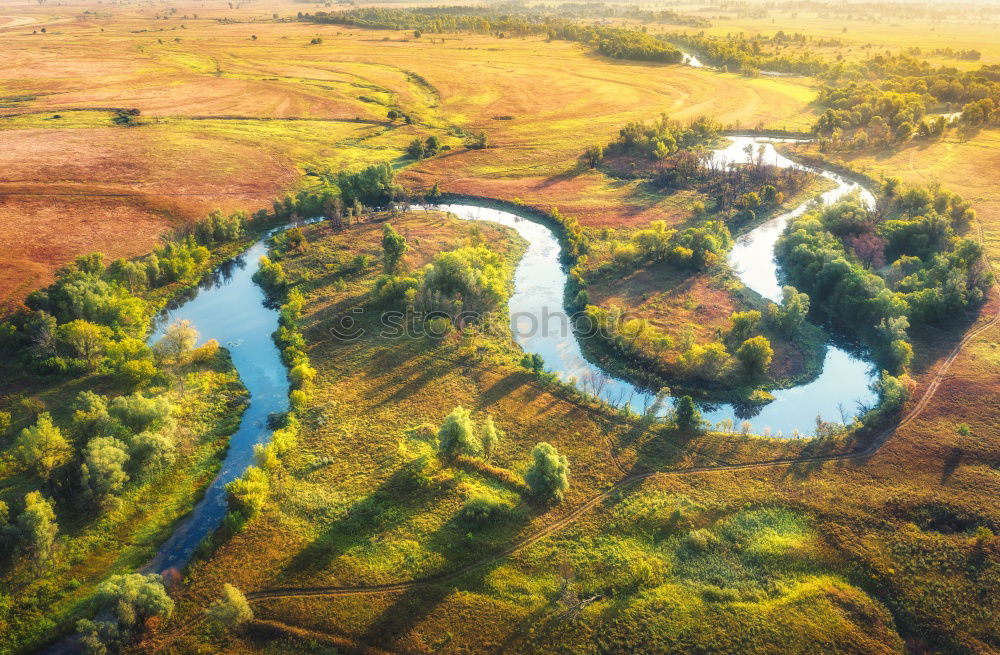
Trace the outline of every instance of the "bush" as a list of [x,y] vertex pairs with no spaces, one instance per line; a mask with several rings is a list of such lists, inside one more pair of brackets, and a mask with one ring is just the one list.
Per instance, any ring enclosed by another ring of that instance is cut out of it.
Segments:
[[226,583],[223,587],[222,596],[213,602],[206,610],[206,615],[209,622],[219,630],[233,630],[252,620],[253,612],[245,596],[238,588]]
[[546,442],[540,442],[533,448],[532,455],[534,460],[525,475],[525,480],[533,496],[544,502],[561,502],[565,492],[569,487],[569,467],[567,458],[559,454],[555,448]]
[[486,528],[497,524],[504,520],[510,513],[512,508],[510,504],[498,498],[488,495],[477,495],[467,500],[459,513],[459,520],[468,527],[475,528]]
[[268,497],[270,490],[267,474],[262,470],[254,466],[249,466],[242,477],[232,481],[226,487],[228,503],[231,510],[239,513],[248,518],[255,516],[263,507]]

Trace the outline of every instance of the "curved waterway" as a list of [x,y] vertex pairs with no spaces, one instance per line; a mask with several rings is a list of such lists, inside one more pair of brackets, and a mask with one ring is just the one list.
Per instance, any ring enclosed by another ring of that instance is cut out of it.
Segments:
[[[567,273],[560,261],[560,245],[556,234],[548,227],[508,211],[469,204],[445,204],[437,207],[462,219],[489,221],[515,229],[530,244],[515,271],[514,290],[509,303],[512,333],[517,343],[527,352],[540,354],[545,362],[545,369],[614,405],[631,407],[636,412],[644,412],[654,401],[653,393],[610,375],[584,357],[581,346],[563,309]],[[871,406],[876,401],[872,387],[875,371],[872,365],[832,343],[828,345],[821,374],[810,382],[788,389],[773,391],[774,401],[762,407],[752,409],[719,403],[702,406],[703,418],[716,423],[729,419],[737,426],[748,420],[754,432],[790,436],[796,431],[811,435],[818,419],[840,422],[857,415],[859,404]],[[746,286],[772,301],[780,300],[781,289],[774,254],[776,241],[791,219],[807,211],[811,201],[767,221],[737,239],[728,259],[735,273]],[[875,201],[870,192],[852,181],[834,173],[797,164],[778,153],[770,141],[753,137],[730,137],[730,145],[713,153],[720,164],[746,163],[748,145],[756,155],[763,146],[763,161],[777,166],[798,168],[819,174],[837,184],[821,197],[827,204],[856,191],[867,204]]]
[[[254,444],[267,442],[272,434],[267,423],[269,414],[287,411],[289,386],[280,354],[270,336],[278,327],[278,311],[266,305],[264,293],[251,279],[267,249],[263,239],[236,258],[222,265],[192,292],[159,315],[149,342],[157,341],[171,322],[189,319],[199,332],[200,344],[212,338],[229,349],[234,365],[251,397],[218,474],[191,514],[182,521],[144,570],[158,571],[185,566],[199,543],[218,527],[227,510],[225,487],[252,463]],[[513,337],[524,350],[542,355],[546,369],[611,403],[643,412],[654,400],[652,394],[624,380],[611,377],[586,359],[562,307],[568,275],[560,260],[560,244],[554,232],[545,225],[507,211],[470,204],[447,204],[438,206],[462,219],[495,222],[515,229],[529,244],[515,271],[514,289],[509,305]],[[755,432],[812,433],[817,415],[835,422],[855,414],[858,403],[872,404],[876,398],[870,386],[874,373],[872,366],[830,343],[821,375],[810,383],[774,393],[776,399],[750,418],[730,405],[704,406],[703,417],[713,422],[749,420]],[[789,220],[807,210],[807,203],[786,214],[771,219],[739,238],[729,257],[731,265],[744,284],[768,299],[777,300],[780,290],[773,254],[775,242]],[[745,146],[764,147],[765,162],[801,168],[823,175],[838,185],[822,197],[828,203],[856,190],[870,203],[872,194],[834,173],[801,166],[778,154],[771,143],[748,137],[731,137],[731,144],[715,153],[720,162],[746,162]]]

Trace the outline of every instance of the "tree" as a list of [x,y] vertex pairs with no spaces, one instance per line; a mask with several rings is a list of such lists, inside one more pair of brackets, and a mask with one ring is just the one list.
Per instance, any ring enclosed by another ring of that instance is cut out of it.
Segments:
[[782,298],[780,306],[769,305],[769,311],[778,328],[787,335],[793,334],[800,328],[809,312],[810,300],[808,294],[800,293],[794,286],[784,286],[782,290]]
[[588,146],[584,154],[584,159],[590,169],[596,168],[603,160],[604,156],[604,147],[599,144],[593,144]]
[[678,429],[686,431],[691,431],[695,430],[700,426],[701,420],[700,412],[690,396],[686,395],[678,399],[675,408],[675,421]]
[[761,375],[765,373],[773,357],[773,350],[768,339],[762,336],[757,336],[746,340],[742,344],[736,352],[736,356],[743,366],[746,371],[751,375]]
[[23,548],[27,551],[34,561],[36,568],[40,568],[51,556],[58,528],[51,502],[45,499],[40,492],[28,492],[25,498],[25,508],[18,518],[17,525]]
[[226,583],[223,588],[221,597],[212,602],[206,610],[207,619],[219,630],[232,630],[240,627],[253,619],[253,612],[244,594],[233,585]]
[[439,140],[436,135],[432,135],[427,138],[424,146],[425,156],[434,156],[439,152],[441,148]]
[[76,319],[59,327],[60,336],[63,342],[67,344],[78,357],[86,362],[91,368],[95,369],[106,349],[112,334],[110,328],[81,319]]
[[438,451],[447,457],[452,458],[460,454],[475,456],[482,452],[482,445],[475,432],[469,411],[458,405],[445,419],[438,430]]
[[169,360],[177,362],[197,344],[199,334],[190,321],[185,319],[177,321],[168,326],[163,337],[155,345],[155,349],[163,356]]
[[761,313],[756,310],[750,310],[745,312],[735,312],[731,314],[730,319],[731,327],[730,334],[736,342],[741,342],[749,338],[757,326],[761,318]]
[[488,461],[492,456],[501,437],[502,433],[497,429],[491,416],[487,415],[486,419],[483,425],[481,440],[485,457]]
[[525,475],[525,481],[534,496],[539,499],[546,502],[561,502],[565,492],[569,487],[569,467],[567,458],[559,454],[553,446],[545,442],[540,442],[533,448],[532,455],[534,460]]
[[383,251],[384,272],[391,275],[396,269],[400,261],[409,248],[406,238],[395,230],[389,223],[385,223],[383,227],[382,245]]
[[116,652],[132,641],[134,633],[142,629],[148,619],[155,617],[168,618],[173,610],[174,602],[167,594],[160,575],[132,573],[123,575],[113,575],[99,585],[94,600],[98,617],[110,617],[96,620],[81,619],[76,626],[86,652],[95,655]]
[[72,418],[73,427],[75,432],[82,437],[87,438],[95,437],[102,433],[106,433],[114,427],[112,420],[108,412],[106,397],[91,391],[82,391],[77,396],[73,404],[74,412]]
[[15,454],[18,460],[25,466],[32,469],[43,479],[48,481],[54,469],[64,464],[70,459],[72,452],[71,447],[63,436],[59,428],[54,425],[48,412],[44,412],[38,415],[35,425],[23,429],[15,444]]
[[98,437],[91,440],[84,449],[81,467],[81,480],[84,486],[98,499],[104,499],[121,490],[130,477],[124,470],[129,458],[125,444],[119,440],[112,437]]
[[537,374],[541,373],[544,368],[544,361],[540,354],[534,353],[525,353],[520,362],[521,366]]
[[409,157],[415,160],[419,160],[424,158],[425,154],[424,144],[419,138],[415,138],[408,144],[406,152]]

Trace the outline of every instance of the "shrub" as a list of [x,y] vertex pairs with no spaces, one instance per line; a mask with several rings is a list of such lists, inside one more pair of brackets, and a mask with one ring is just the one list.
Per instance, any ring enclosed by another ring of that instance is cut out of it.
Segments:
[[242,477],[232,481],[226,487],[228,503],[231,510],[239,513],[248,518],[253,517],[263,508],[269,494],[270,488],[267,475],[262,469],[250,465],[246,470]]
[[244,594],[237,588],[230,584],[226,583],[223,588],[221,597],[212,602],[206,610],[207,620],[219,630],[230,630],[238,628],[253,619],[253,612]]
[[510,504],[500,499],[489,495],[477,495],[467,500],[459,513],[459,520],[464,524],[473,528],[483,528],[498,524],[508,516],[512,508]]

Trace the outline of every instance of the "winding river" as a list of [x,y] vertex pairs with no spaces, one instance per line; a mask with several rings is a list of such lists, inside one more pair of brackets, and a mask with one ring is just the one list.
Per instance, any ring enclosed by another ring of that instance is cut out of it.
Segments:
[[[195,509],[178,526],[144,570],[155,571],[184,567],[200,542],[217,528],[226,512],[225,487],[252,462],[253,445],[269,440],[268,415],[288,410],[286,370],[271,336],[278,326],[278,312],[266,305],[263,291],[251,280],[261,256],[268,250],[263,239],[207,277],[196,291],[163,312],[156,320],[150,342],[158,340],[169,323],[189,319],[200,332],[200,343],[213,338],[229,349],[234,364],[251,398],[218,474]],[[516,230],[529,244],[515,271],[514,289],[509,305],[513,337],[524,350],[542,355],[546,369],[611,403],[643,411],[654,401],[652,395],[626,381],[609,376],[583,357],[580,344],[563,312],[563,296],[568,276],[560,261],[560,243],[551,228],[510,212],[471,204],[447,204],[438,206],[462,219],[496,222]],[[817,416],[836,421],[855,415],[858,403],[874,404],[872,366],[830,343],[820,377],[804,385],[775,392],[775,399],[751,418],[727,404],[703,408],[703,417],[714,422],[748,420],[754,432],[790,435],[796,430],[811,434]],[[790,212],[769,220],[738,239],[728,261],[744,284],[766,298],[777,300],[780,290],[773,254],[775,242],[789,220],[807,210],[807,202]],[[837,186],[823,196],[828,203],[856,190],[870,203],[872,194],[834,173],[803,167],[780,155],[769,142],[749,137],[732,137],[729,146],[714,153],[720,162],[745,162],[747,145],[764,148],[764,160],[775,165],[805,168],[832,180]]]

